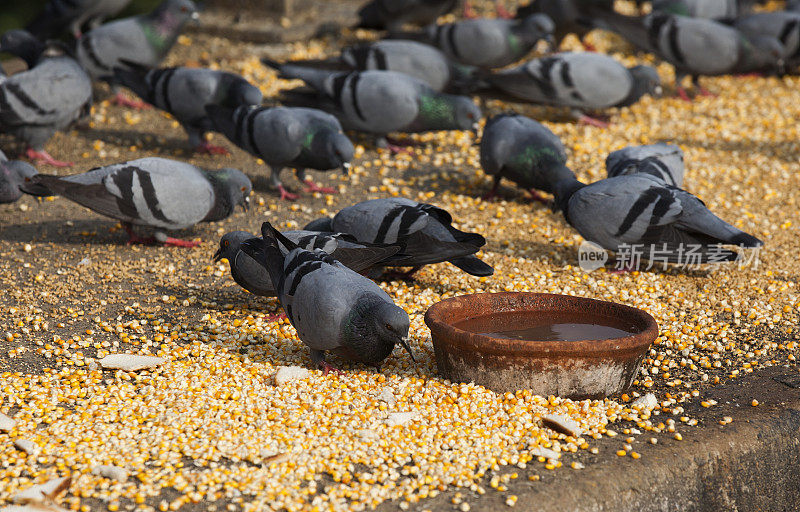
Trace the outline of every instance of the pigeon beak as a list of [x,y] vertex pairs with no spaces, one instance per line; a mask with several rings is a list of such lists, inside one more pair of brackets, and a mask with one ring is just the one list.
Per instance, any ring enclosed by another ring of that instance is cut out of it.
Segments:
[[191,19],[194,21],[198,21],[199,19],[199,13],[197,12],[193,12],[191,16]]
[[663,93],[663,89],[662,86],[658,85],[654,88],[654,92],[657,97],[661,97]]
[[411,350],[408,344],[407,343],[407,338],[402,338],[398,341],[404,349],[408,352],[413,362],[416,363],[416,359],[415,359]]
[[477,121],[473,123],[471,129],[476,138],[479,134],[480,125]]
[[248,212],[250,204],[250,200],[249,195],[247,198],[246,196],[241,204],[241,205],[245,213]]
[[349,175],[351,168],[351,163],[349,162],[344,162],[343,164],[342,162],[341,168],[343,172],[344,175]]
[[223,252],[222,248],[220,248],[214,253],[213,258],[212,258],[214,263],[219,262],[222,258],[222,252]]

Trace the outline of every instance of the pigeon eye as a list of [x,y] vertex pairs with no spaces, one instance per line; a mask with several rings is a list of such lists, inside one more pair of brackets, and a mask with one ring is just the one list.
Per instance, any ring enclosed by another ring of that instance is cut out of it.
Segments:
[[228,247],[230,242],[227,240],[223,242],[223,245],[226,247]]
[[393,327],[389,324],[387,323],[385,326],[387,330],[392,331],[393,331]]
[[186,6],[182,6],[181,9],[182,13],[183,11],[184,13],[189,11],[188,7]]
[[242,186],[241,189],[242,192],[245,192],[246,191],[246,187],[244,186]]

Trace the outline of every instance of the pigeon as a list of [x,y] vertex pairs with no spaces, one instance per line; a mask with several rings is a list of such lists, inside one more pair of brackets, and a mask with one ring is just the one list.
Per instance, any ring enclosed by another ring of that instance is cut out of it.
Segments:
[[321,67],[329,69],[358,71],[377,70],[395,71],[407,74],[424,82],[436,91],[469,92],[472,88],[474,69],[454,62],[438,49],[430,45],[415,41],[405,40],[380,40],[345,48],[338,57],[324,60],[302,60],[289,62],[288,64],[312,67]]
[[395,39],[412,39],[436,46],[450,58],[464,65],[482,68],[496,68],[503,67],[518,61],[530,53],[540,39],[552,42],[553,22],[546,14],[534,14],[526,18],[518,20],[494,19],[475,19],[437,25],[429,25],[420,32],[400,32],[391,35]]
[[458,0],[371,0],[358,11],[359,21],[355,28],[361,28],[393,31],[399,29],[406,23],[422,26],[433,23],[441,16],[455,9]]
[[191,0],[165,0],[150,13],[117,20],[102,25],[89,31],[78,40],[76,50],[78,59],[94,80],[103,80],[111,83],[116,92],[115,101],[120,104],[142,109],[143,103],[129,100],[119,93],[114,82],[114,68],[130,69],[129,62],[147,68],[157,67],[165,57],[177,39],[184,26],[189,20],[198,18],[197,7]]
[[752,0],[652,0],[652,10],[691,17],[718,20],[732,20],[751,11],[755,2]]
[[477,276],[488,276],[493,274],[493,268],[473,255],[487,242],[480,234],[462,232],[452,226],[452,217],[449,212],[436,206],[403,198],[383,198],[365,201],[341,210],[332,218],[322,218],[311,222],[304,229],[308,230],[341,232],[351,234],[360,242],[380,244],[396,244],[401,246],[400,255],[406,256],[387,263],[383,266],[402,267],[413,267],[403,277],[409,277],[424,265],[448,261],[467,273]]
[[[160,230],[175,230],[188,228],[199,222],[209,222],[223,220],[232,214],[236,206],[247,208],[252,187],[249,179],[240,170],[227,168],[216,171],[208,171],[187,163],[161,158],[145,158],[93,169],[81,174],[69,176],[36,175],[28,179],[23,186],[23,192],[30,187],[43,186],[55,193],[103,215],[122,221],[129,236],[128,243],[153,243],[157,241],[169,245],[188,247],[198,246],[199,242],[185,241],[165,236]],[[157,229],[155,238],[142,238],[134,234],[132,225],[148,226]]]
[[[360,243],[353,237],[347,234],[299,230],[284,232],[283,235],[303,249],[310,251],[321,249],[349,268],[359,273],[382,261],[386,260],[396,254],[401,247],[394,245],[381,245]],[[215,262],[223,258],[228,260],[231,270],[231,274],[237,284],[253,294],[263,296],[276,296],[275,288],[266,269],[241,250],[241,243],[255,236],[245,231],[235,231],[226,234],[221,238],[219,249],[214,255]]]
[[91,81],[86,73],[60,43],[41,44],[26,31],[16,30],[5,33],[0,40],[0,51],[6,51],[22,57],[29,64],[29,69],[0,80],[0,131],[13,135],[28,145],[26,155],[33,160],[59,167],[69,167],[71,163],[56,160],[44,150],[44,145],[57,131],[62,130],[90,111],[92,95]]
[[442,130],[472,130],[477,132],[481,115],[480,110],[471,99],[465,96],[451,95],[436,92],[423,82],[407,75],[393,71],[337,72],[263,61],[279,71],[281,77],[301,79],[311,87],[314,91],[284,91],[284,103],[320,108],[336,116],[346,130],[354,130],[377,135],[377,144],[397,152],[399,147],[387,143],[386,135],[391,132],[405,132],[409,133]]
[[390,296],[371,280],[355,272],[321,249],[310,251],[302,248],[281,234],[267,222],[262,225],[262,239],[253,238],[242,243],[242,250],[267,270],[277,291],[278,299],[300,339],[310,348],[312,361],[326,373],[334,368],[325,359],[325,352],[332,351],[349,360],[378,367],[392,352],[396,344],[400,345],[414,358],[407,341],[410,321],[407,313],[393,302]]
[[77,40],[82,34],[82,27],[87,24],[91,29],[96,27],[105,19],[116,15],[129,4],[132,0],[49,0],[41,14],[25,28],[41,40],[51,39],[59,35],[66,27]]
[[786,11],[776,11],[772,12],[761,12],[740,17],[733,23],[734,27],[750,39],[761,37],[777,38],[783,46],[784,51],[783,55],[786,67],[793,69],[800,65],[800,12]]
[[796,12],[800,12],[800,0],[787,0],[786,6],[786,10],[789,11]]
[[662,143],[657,144],[627,147],[610,153],[606,160],[607,174],[609,178],[638,173],[646,173],[660,178],[668,185],[676,187],[682,187],[684,175],[684,153],[677,145]]
[[737,252],[721,248],[720,245],[736,245],[747,248],[762,247],[763,242],[725,222],[711,212],[700,199],[681,189],[667,184],[659,178],[645,173],[637,173],[609,178],[587,185],[573,178],[560,181],[555,186],[556,204],[569,224],[574,227],[583,238],[619,255],[637,249],[643,259],[685,264],[689,257],[693,263],[708,263],[736,260]]
[[260,104],[263,98],[260,90],[240,76],[233,73],[202,68],[175,67],[150,70],[132,65],[131,69],[115,68],[114,73],[116,82],[130,89],[145,101],[171,114],[181,124],[188,135],[190,144],[200,152],[211,154],[227,154],[227,150],[209,143],[203,137],[206,132],[213,130],[214,126],[205,109],[209,105],[218,105],[223,107],[234,108],[244,105]]
[[587,115],[582,111],[630,106],[646,94],[661,95],[660,77],[654,68],[642,65],[627,68],[610,56],[588,52],[565,52],[542,58],[535,59],[516,67],[492,73],[484,78],[493,87],[513,97],[540,104],[568,107],[576,118],[587,123],[602,127],[607,125]]
[[[570,34],[574,34],[580,39],[587,50],[595,51],[594,47],[583,39],[592,29],[591,24],[583,21],[578,5],[586,0],[535,0],[517,10],[515,18],[520,19],[539,13],[549,16],[554,23],[554,47],[559,46],[565,37]],[[613,9],[613,0],[589,0],[607,9]]]
[[29,178],[37,174],[37,170],[28,163],[20,161],[10,161],[2,151],[0,151],[0,203],[12,203],[16,201],[21,197],[23,193],[20,187],[24,182],[25,178]]
[[492,190],[483,199],[490,199],[495,196],[500,183],[504,177],[513,181],[530,192],[535,200],[544,201],[537,190],[553,193],[553,185],[561,180],[575,177],[574,173],[566,166],[567,155],[564,147],[559,138],[543,125],[527,117],[516,114],[504,114],[490,118],[485,125],[480,147],[480,160],[483,170],[494,177],[494,184]]
[[701,95],[710,95],[699,83],[699,77],[752,72],[779,68],[783,57],[783,47],[778,39],[766,37],[748,39],[735,29],[715,21],[657,12],[641,17],[623,15],[616,12],[589,6],[584,12],[592,18],[595,26],[616,32],[640,49],[655,54],[675,67],[676,83],[680,97],[687,101],[691,101],[682,86],[683,79],[689,75]]
[[244,106],[233,109],[212,105],[207,107],[207,112],[215,127],[231,141],[246,151],[260,158],[271,167],[271,184],[279,191],[281,199],[296,200],[298,196],[287,191],[279,179],[283,167],[293,167],[299,180],[307,184],[306,192],[336,193],[336,189],[317,186],[305,173],[306,168],[326,171],[340,167],[347,173],[354,154],[354,146],[344,133],[338,120],[331,115],[319,110],[305,108]]

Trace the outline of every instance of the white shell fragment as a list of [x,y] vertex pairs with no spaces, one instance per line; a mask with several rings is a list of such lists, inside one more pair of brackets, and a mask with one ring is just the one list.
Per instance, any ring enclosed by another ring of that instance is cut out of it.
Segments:
[[280,386],[292,381],[308,378],[310,374],[309,370],[305,368],[297,366],[280,366],[274,377],[275,381],[275,384]]
[[7,432],[11,430],[16,426],[17,422],[8,416],[0,412],[0,431]]
[[126,469],[112,465],[97,465],[92,470],[92,474],[120,482],[125,482],[128,478],[128,472]]
[[658,405],[658,401],[653,393],[648,393],[638,398],[632,402],[631,407],[637,407],[641,409],[653,409]]
[[395,426],[404,425],[412,421],[416,416],[416,412],[395,412],[389,414],[386,420],[386,424],[391,427],[391,426]]
[[537,457],[544,457],[548,459],[552,459],[556,460],[560,458],[561,454],[560,453],[550,449],[538,446],[535,446],[529,450],[529,453]]
[[557,414],[551,414],[543,416],[542,421],[544,426],[561,433],[575,437],[580,437],[583,432],[580,426],[577,422],[566,416]]
[[26,504],[33,504],[49,502],[53,500],[62,492],[68,488],[71,482],[71,477],[63,477],[50,480],[42,484],[35,485],[16,494],[13,498],[13,503]]
[[101,366],[106,369],[119,369],[129,371],[134,371],[156,367],[164,363],[165,359],[160,357],[129,354],[110,354],[99,360]]
[[36,456],[40,453],[41,449],[36,443],[27,439],[18,439],[14,441],[14,446],[30,455]]

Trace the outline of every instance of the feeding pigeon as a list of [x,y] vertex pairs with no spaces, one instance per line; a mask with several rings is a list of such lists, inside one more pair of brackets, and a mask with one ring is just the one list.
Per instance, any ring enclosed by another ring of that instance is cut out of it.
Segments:
[[[400,247],[396,245],[378,245],[361,243],[350,235],[339,233],[330,233],[300,230],[283,232],[283,235],[303,249],[310,251],[321,249],[349,268],[359,273],[396,254]],[[219,249],[214,255],[215,262],[223,258],[228,260],[233,278],[241,287],[256,295],[267,296],[275,296],[275,288],[265,268],[240,249],[243,242],[254,237],[249,232],[235,231],[226,234],[221,238]]]
[[654,68],[642,65],[627,68],[610,56],[588,52],[573,53],[566,52],[532,60],[517,67],[493,73],[485,77],[486,81],[497,89],[514,97],[540,104],[568,107],[576,118],[589,124],[605,127],[604,123],[586,115],[583,111],[630,106],[646,94],[661,95],[660,77]]
[[760,37],[776,38],[783,44],[785,64],[791,70],[800,64],[800,12],[788,11],[775,11],[771,12],[760,12],[740,17],[732,25],[749,39]]
[[438,49],[430,45],[415,41],[403,40],[380,40],[345,48],[338,57],[324,60],[307,60],[293,61],[288,64],[302,66],[355,71],[378,70],[395,71],[407,74],[424,82],[437,92],[447,90],[462,92],[472,90],[474,69],[454,62]]
[[414,267],[404,277],[409,277],[422,266],[447,261],[468,273],[477,276],[487,276],[493,274],[493,268],[473,255],[487,242],[480,234],[463,232],[453,227],[450,213],[438,207],[404,198],[381,198],[362,202],[339,211],[333,218],[322,218],[311,222],[304,228],[310,230],[342,232],[352,235],[360,242],[401,245],[401,257],[385,262],[384,266]]
[[627,16],[609,10],[588,6],[584,12],[593,19],[595,26],[616,32],[641,49],[655,54],[675,67],[677,88],[682,99],[690,101],[682,85],[683,79],[688,75],[701,94],[710,94],[699,85],[699,76],[712,76],[768,70],[780,67],[783,56],[783,47],[777,39],[764,36],[748,39],[735,29],[712,20],[655,12],[643,17]]
[[[250,180],[239,170],[226,168],[215,171],[208,171],[187,163],[160,158],[145,158],[93,169],[81,174],[66,176],[37,175],[27,179],[22,191],[35,191],[37,187],[43,186],[57,194],[103,215],[122,221],[129,236],[129,243],[153,243],[157,241],[170,245],[192,247],[200,244],[167,237],[160,230],[175,230],[189,228],[197,223],[223,220],[232,214],[236,206],[247,208],[251,186]],[[157,229],[155,238],[142,238],[134,234],[132,225],[148,226]]]
[[391,132],[420,132],[440,130],[477,130],[481,114],[480,110],[469,97],[438,93],[423,82],[407,75],[391,71],[337,72],[263,61],[281,72],[280,76],[286,78],[299,78],[313,88],[309,93],[297,90],[283,92],[285,102],[299,106],[306,106],[319,108],[336,116],[344,128],[378,135],[378,144],[396,151],[399,147],[387,144],[385,136]]
[[24,183],[25,178],[29,178],[37,174],[36,169],[28,163],[20,161],[8,160],[4,153],[0,150],[0,203],[12,203],[18,200],[22,195],[22,191],[19,187]]
[[720,244],[753,248],[762,246],[763,242],[725,222],[708,210],[702,201],[686,191],[666,184],[660,178],[647,174],[638,173],[609,178],[587,185],[573,179],[562,180],[555,185],[556,203],[570,225],[574,227],[583,238],[606,249],[620,253],[638,248],[642,259],[686,264],[688,257],[695,263],[704,263],[735,260],[737,252],[720,248]]
[[[165,0],[150,13],[112,21],[89,31],[78,40],[76,49],[77,57],[93,79],[108,81],[114,86],[114,68],[129,69],[129,62],[147,68],[157,67],[165,57],[176,41],[185,24],[191,19],[198,19],[197,6],[190,0]],[[115,99],[117,103],[139,108],[144,105],[140,102],[131,101],[117,92]]]
[[283,236],[268,223],[264,223],[262,230],[263,239],[253,238],[242,243],[242,250],[266,268],[277,291],[279,301],[300,338],[311,350],[312,361],[326,372],[334,368],[325,361],[325,352],[332,351],[349,360],[377,366],[390,355],[396,344],[400,344],[414,359],[407,341],[410,321],[406,312],[394,304],[390,296],[372,281],[350,269],[321,249],[311,251],[298,247],[294,242]]
[[607,174],[609,178],[617,176],[639,173],[648,173],[661,179],[669,186],[682,187],[684,175],[684,157],[683,152],[678,146],[664,143],[627,147],[610,153],[606,160]]
[[116,15],[129,4],[132,0],[49,0],[41,14],[25,28],[41,40],[51,39],[57,36],[67,28],[76,39],[81,37],[81,28],[87,24],[91,29],[96,27],[105,19]]
[[371,0],[358,11],[359,21],[355,28],[361,28],[381,30],[385,29],[397,30],[407,23],[423,26],[435,22],[437,18],[452,11],[457,5],[457,0]]
[[298,179],[307,185],[306,192],[336,193],[336,189],[317,186],[305,173],[306,168],[325,170],[342,168],[347,172],[354,154],[354,146],[343,132],[340,124],[335,117],[319,110],[303,108],[242,106],[234,110],[212,105],[206,108],[210,118],[218,130],[239,147],[260,158],[271,167],[271,183],[280,193],[281,199],[297,200],[297,195],[287,192],[280,180],[279,176],[283,167],[294,167]]
[[591,24],[584,21],[578,6],[581,2],[590,1],[609,9],[613,9],[613,0],[534,0],[530,4],[520,7],[514,18],[521,19],[537,13],[546,14],[554,23],[554,46],[560,45],[564,38],[571,33],[577,36],[588,50],[595,51],[595,47],[583,40],[592,29]]
[[691,17],[718,20],[732,20],[752,10],[755,0],[652,0],[652,10]]
[[200,68],[177,67],[148,70],[134,65],[132,69],[115,68],[115,80],[130,89],[147,102],[170,113],[181,124],[188,135],[190,144],[199,151],[211,154],[227,154],[227,150],[209,143],[203,137],[205,133],[214,129],[214,125],[206,111],[206,106],[216,105],[233,109],[242,105],[260,104],[263,98],[260,90],[239,75],[223,71]]
[[420,32],[401,32],[391,35],[395,39],[412,39],[436,46],[449,57],[462,64],[483,68],[499,68],[516,62],[528,55],[540,40],[552,41],[554,25],[551,19],[543,14],[535,14],[521,20],[492,19],[476,19],[444,24],[427,26]]
[[486,173],[494,176],[494,184],[492,189],[483,199],[489,199],[495,196],[502,178],[510,179],[523,188],[529,190],[535,200],[544,201],[536,190],[552,193],[554,184],[562,179],[575,178],[574,173],[566,166],[567,154],[559,138],[543,125],[525,116],[514,114],[504,114],[490,118],[485,126],[480,146],[480,160],[482,168]]
[[71,163],[56,160],[44,150],[45,143],[58,131],[64,129],[89,111],[92,93],[91,82],[87,74],[75,60],[68,55],[60,43],[41,44],[27,32],[20,30],[6,32],[0,39],[0,51],[6,51],[22,57],[29,64],[29,69],[0,80],[0,132],[10,133],[25,142],[28,146],[26,154],[28,158],[48,164],[61,167],[71,166]]

